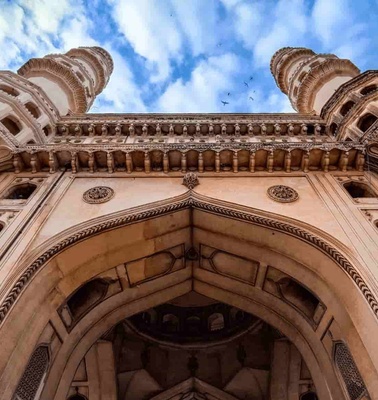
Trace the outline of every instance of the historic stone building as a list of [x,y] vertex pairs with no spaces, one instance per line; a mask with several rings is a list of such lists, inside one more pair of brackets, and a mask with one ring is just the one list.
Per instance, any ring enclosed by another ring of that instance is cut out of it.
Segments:
[[28,61],[17,73],[0,71],[0,398],[4,400],[306,400],[341,400],[378,399],[378,160],[378,70],[361,73],[353,63],[331,54],[317,54],[306,48],[282,48],[272,57],[271,72],[279,88],[288,96],[297,114],[86,114],[97,95],[105,88],[113,69],[112,58],[104,49],[92,46]]

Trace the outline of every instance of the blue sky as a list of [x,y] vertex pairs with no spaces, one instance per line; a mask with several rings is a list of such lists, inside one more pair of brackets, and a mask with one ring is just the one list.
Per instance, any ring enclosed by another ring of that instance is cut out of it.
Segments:
[[[96,45],[105,47],[113,56],[115,68],[108,86],[93,105],[91,112],[291,112],[290,102],[277,88],[269,69],[270,60],[275,51],[284,46],[305,46],[321,53],[333,53],[342,58],[350,58],[361,70],[378,69],[378,0],[179,0],[0,0],[0,68],[15,71],[29,58],[66,51],[73,47]],[[230,103],[223,107],[222,99]]]

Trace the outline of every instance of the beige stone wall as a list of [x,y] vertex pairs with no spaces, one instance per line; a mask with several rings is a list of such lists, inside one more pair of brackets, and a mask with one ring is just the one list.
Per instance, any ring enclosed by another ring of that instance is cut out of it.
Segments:
[[[6,318],[1,334],[3,346],[0,368],[0,387],[10,397],[34,347],[44,337],[49,337],[54,351],[54,365],[41,399],[64,399],[75,371],[64,369],[69,354],[73,354],[68,364],[76,367],[90,346],[125,313],[131,315],[165,299],[171,299],[192,289],[189,268],[130,289],[122,267],[126,260],[134,260],[173,246],[193,240],[197,249],[200,243],[258,261],[260,266],[254,286],[198,268],[195,273],[194,289],[207,296],[232,304],[257,315],[282,330],[297,347],[308,364],[321,399],[341,399],[344,394],[332,366],[332,348],[324,340],[331,328],[334,339],[347,341],[373,400],[377,397],[377,373],[378,363],[374,331],[378,332],[377,320],[363,295],[349,276],[323,254],[309,245],[280,233],[198,211],[191,217],[188,210],[131,226],[126,230],[111,231],[77,243],[49,261],[31,282],[30,286],[11,309],[11,316],[18,314],[21,318]],[[30,199],[24,202],[0,200],[0,206],[7,224],[0,237],[2,249],[8,249],[0,263],[0,298],[4,298],[17,278],[27,266],[45,251],[70,234],[127,214],[127,210],[141,211],[153,202],[157,207],[185,195],[189,191],[182,184],[182,178],[137,178],[119,174],[111,176],[62,173],[50,174],[7,173],[0,176],[0,195],[17,179],[33,179],[39,186]],[[366,210],[378,210],[378,199],[353,200],[342,186],[344,179],[363,179],[364,173],[330,173],[315,172],[308,174],[259,173],[252,177],[218,178],[215,173],[200,178],[200,185],[193,190],[199,198],[278,220],[304,229],[325,239],[350,259],[374,295],[378,295],[378,230],[367,217]],[[327,306],[326,312],[315,332],[304,318],[263,289],[264,273],[270,265],[293,277],[315,293]],[[69,334],[56,311],[65,299],[84,282],[96,276],[104,276],[121,279],[123,290],[87,315]],[[104,204],[88,204],[81,199],[84,191],[99,184],[114,188],[115,196]],[[278,184],[290,186],[300,194],[295,203],[277,203],[267,197],[266,188]],[[366,180],[377,189],[378,183],[376,177],[365,175]],[[53,326],[54,335],[43,333],[50,322]],[[196,227],[191,240],[189,227],[192,222]],[[11,211],[16,214],[7,221]]]

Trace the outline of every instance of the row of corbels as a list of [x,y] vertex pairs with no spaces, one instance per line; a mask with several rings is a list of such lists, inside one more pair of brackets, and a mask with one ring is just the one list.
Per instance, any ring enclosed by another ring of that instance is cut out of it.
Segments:
[[[343,172],[347,172],[349,151],[343,151],[340,157],[338,168]],[[58,161],[54,152],[49,152],[49,173],[55,173],[59,167]],[[310,150],[303,152],[301,164],[302,172],[309,173]],[[36,174],[40,169],[40,164],[37,153],[33,153],[30,160],[31,172]],[[78,157],[76,152],[71,152],[71,158],[70,165],[73,174],[76,174],[80,168]],[[106,160],[108,173],[113,173],[115,170],[114,158],[112,152],[106,152]],[[322,171],[329,172],[330,151],[324,151],[321,163]],[[274,149],[267,154],[266,168],[268,172],[274,172]],[[356,170],[362,172],[365,164],[365,156],[360,151],[357,156],[355,166]],[[16,173],[20,173],[23,168],[23,163],[19,154],[15,154],[13,160],[14,169]],[[132,173],[134,169],[131,153],[125,153],[125,163],[127,173]],[[152,170],[151,165],[151,160],[149,152],[144,152],[144,172],[149,174]],[[94,173],[96,169],[96,163],[94,153],[88,153],[88,168],[90,173]],[[290,150],[285,153],[284,168],[285,172],[291,172],[291,160],[292,156]],[[249,158],[249,172],[255,172],[256,160],[256,152],[251,150]],[[169,173],[170,170],[168,153],[163,153],[162,166],[161,170],[165,173]],[[234,151],[232,157],[232,171],[236,173],[239,172],[239,167],[238,152]],[[197,168],[199,173],[205,172],[203,153],[198,152],[198,163]],[[215,155],[214,172],[221,172],[221,166],[220,153],[216,151]],[[187,173],[187,156],[184,151],[181,155],[181,173]]]
[[[115,126],[107,124],[101,124],[101,136],[109,136],[112,126],[114,129],[114,136],[121,136],[123,132],[122,125],[117,123]],[[248,123],[247,125],[248,129],[248,134],[252,136],[254,135],[253,131],[255,126],[259,126],[261,135],[266,135],[267,131],[267,127],[265,123],[259,124]],[[76,124],[73,130],[75,136],[83,136],[83,124]],[[64,137],[70,135],[70,127],[67,123],[60,127],[60,131]],[[96,135],[96,124],[88,124],[88,134],[90,138]],[[135,136],[135,125],[133,124],[128,125],[127,134],[131,137]],[[273,125],[275,135],[280,135],[282,130],[282,124],[277,123]],[[149,136],[149,124],[143,124],[141,129],[142,131],[142,136]],[[300,135],[306,135],[308,131],[308,125],[304,123],[300,125]],[[154,136],[162,136],[162,129],[159,123],[155,125],[155,131]],[[294,124],[288,124],[287,133],[290,137],[294,135]],[[168,136],[175,136],[175,125],[170,124],[168,130]],[[234,125],[234,134],[239,137],[241,129],[239,122]],[[314,124],[314,131],[315,135],[320,135],[322,128],[320,124]],[[201,136],[201,124],[197,123],[195,126],[195,136]],[[188,136],[188,124],[182,124],[182,136]],[[207,135],[214,135],[214,124],[210,123],[208,124],[208,131]],[[224,123],[220,125],[222,135],[227,135],[227,124]]]

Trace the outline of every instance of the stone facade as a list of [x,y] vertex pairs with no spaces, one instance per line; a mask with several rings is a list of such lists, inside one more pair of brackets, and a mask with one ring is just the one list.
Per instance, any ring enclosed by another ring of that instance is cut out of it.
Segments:
[[110,54],[98,47],[73,49],[63,55],[56,54],[28,61],[17,73],[0,71],[0,342],[0,398],[6,400],[140,400],[144,399],[263,400],[339,400],[378,399],[378,71],[361,72],[348,60],[340,60],[334,55],[321,55],[304,48],[283,48],[272,57],[271,70],[279,88],[288,95],[298,114],[146,114],[94,115],[84,114],[107,83],[114,68]]

